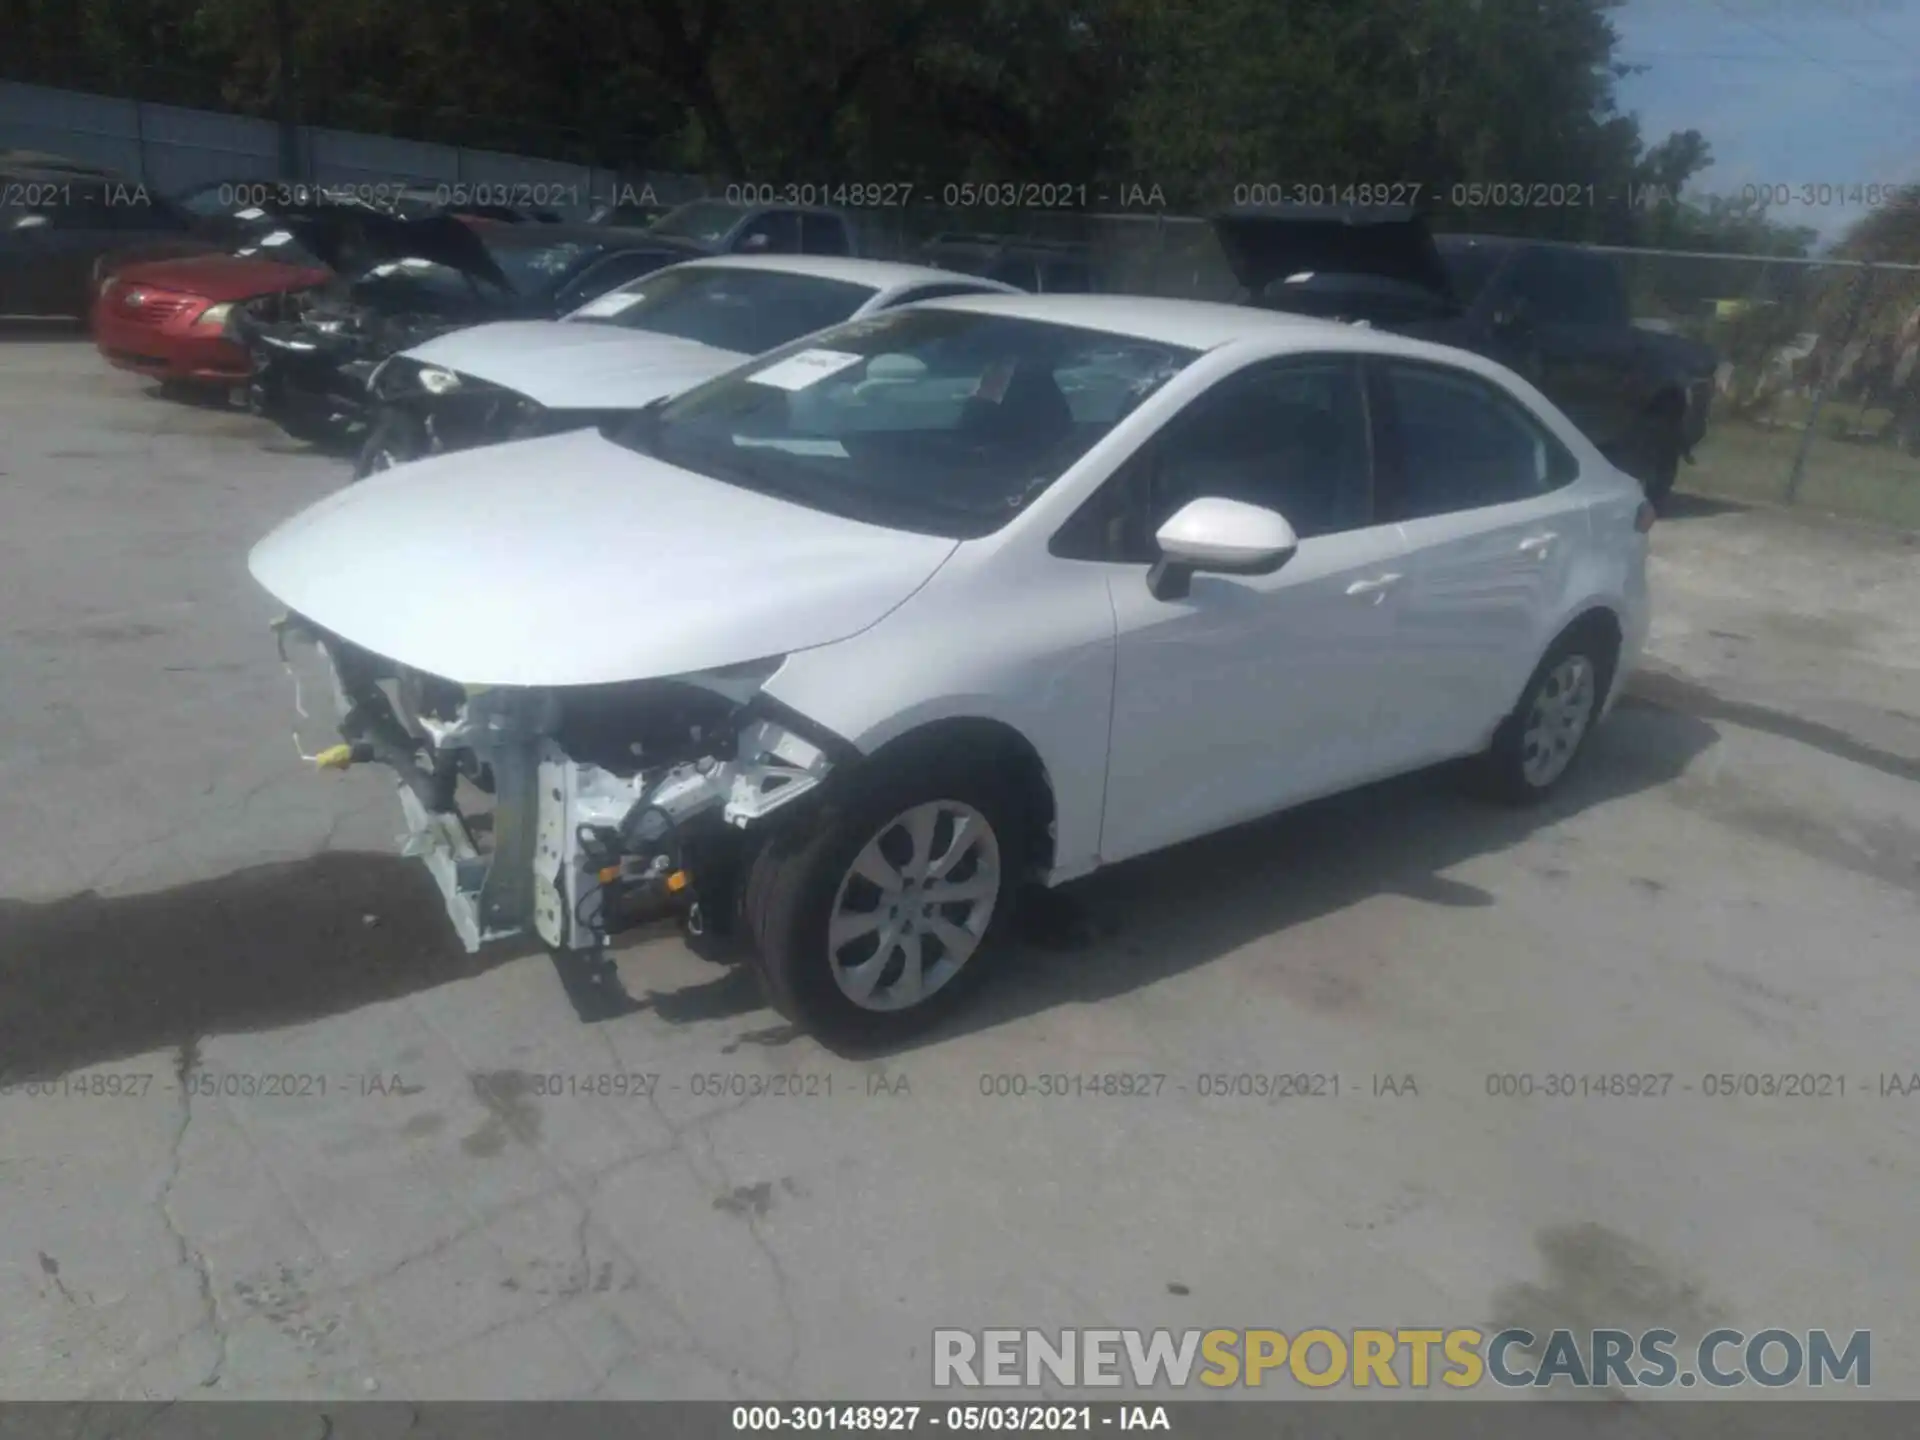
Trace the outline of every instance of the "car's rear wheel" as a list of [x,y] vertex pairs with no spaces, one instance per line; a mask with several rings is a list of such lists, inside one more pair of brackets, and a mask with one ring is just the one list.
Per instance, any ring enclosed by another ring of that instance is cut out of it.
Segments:
[[1482,761],[1483,779],[1493,797],[1522,805],[1543,799],[1561,783],[1584,749],[1602,711],[1616,661],[1617,644],[1601,624],[1580,624],[1559,639],[1538,665],[1514,711],[1503,721]]
[[867,1048],[896,1042],[927,1028],[955,1009],[984,977],[991,954],[1007,925],[1026,856],[1019,796],[1003,782],[960,760],[936,756],[857,779],[847,796],[806,832],[774,839],[758,855],[746,882],[745,913],[769,1000],[778,1010],[835,1048]]
[[1684,446],[1681,435],[1681,420],[1665,408],[1656,410],[1647,417],[1635,447],[1632,463],[1625,468],[1641,483],[1645,496],[1657,509],[1666,507],[1675,486]]
[[425,430],[417,420],[402,411],[389,409],[381,412],[371,428],[356,458],[354,476],[357,480],[421,457],[428,452],[429,446]]

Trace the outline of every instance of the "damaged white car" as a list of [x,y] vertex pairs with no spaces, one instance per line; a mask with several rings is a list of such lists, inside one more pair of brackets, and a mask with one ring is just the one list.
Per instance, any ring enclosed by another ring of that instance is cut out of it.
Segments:
[[425,460],[352,485],[285,523],[252,552],[252,574],[292,612],[281,627],[288,655],[319,663],[301,704],[333,691],[341,745],[313,756],[324,766],[390,765],[412,833],[468,946],[534,933],[558,952],[595,952],[634,919],[680,907],[697,928],[740,922],[774,1004],[833,1044],[885,1043],[939,1016],[981,978],[1022,881],[1051,884],[1343,788],[1468,754],[1505,795],[1532,798],[1556,785],[1613,699],[1645,638],[1648,509],[1638,489],[1527,383],[1487,359],[1374,331],[1236,307],[1129,298],[1019,296],[948,300],[851,322],[764,357],[611,426]]
[[414,459],[487,443],[586,428],[736,367],[741,361],[842,321],[926,300],[972,294],[1020,292],[1003,283],[921,266],[843,257],[771,255],[714,257],[659,268],[594,298],[559,320],[517,320],[476,325],[434,338],[383,363],[367,383],[377,409],[356,465],[356,478]]

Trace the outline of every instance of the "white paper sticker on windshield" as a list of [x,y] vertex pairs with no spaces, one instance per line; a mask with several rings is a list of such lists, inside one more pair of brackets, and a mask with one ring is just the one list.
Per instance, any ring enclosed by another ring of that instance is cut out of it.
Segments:
[[846,459],[850,454],[839,441],[827,438],[755,437],[735,435],[732,442],[737,448],[770,449],[800,457]]
[[808,349],[790,356],[748,377],[753,382],[795,392],[809,387],[863,360],[861,355],[822,349]]
[[604,318],[621,313],[644,299],[644,292],[625,292],[616,290],[597,297],[578,307],[573,314],[578,317]]
[[265,215],[265,211],[258,207],[249,207],[235,212],[235,218],[243,220],[253,220],[261,218]]

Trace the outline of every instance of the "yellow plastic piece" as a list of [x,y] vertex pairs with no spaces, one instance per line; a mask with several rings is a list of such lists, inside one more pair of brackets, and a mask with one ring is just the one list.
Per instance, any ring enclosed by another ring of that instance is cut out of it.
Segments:
[[352,746],[345,744],[340,744],[323,751],[314,757],[314,763],[320,769],[345,770],[352,764]]

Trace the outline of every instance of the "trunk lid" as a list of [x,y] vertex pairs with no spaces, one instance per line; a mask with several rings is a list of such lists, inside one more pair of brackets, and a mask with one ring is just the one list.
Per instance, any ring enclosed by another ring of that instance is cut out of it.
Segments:
[[958,542],[844,519],[684,471],[585,432],[485,447],[403,465],[345,488],[285,522],[253,548],[248,565],[256,580],[288,609],[376,655],[466,685],[567,686],[651,679],[730,665],[835,642],[869,627],[915,593],[953,552]]

